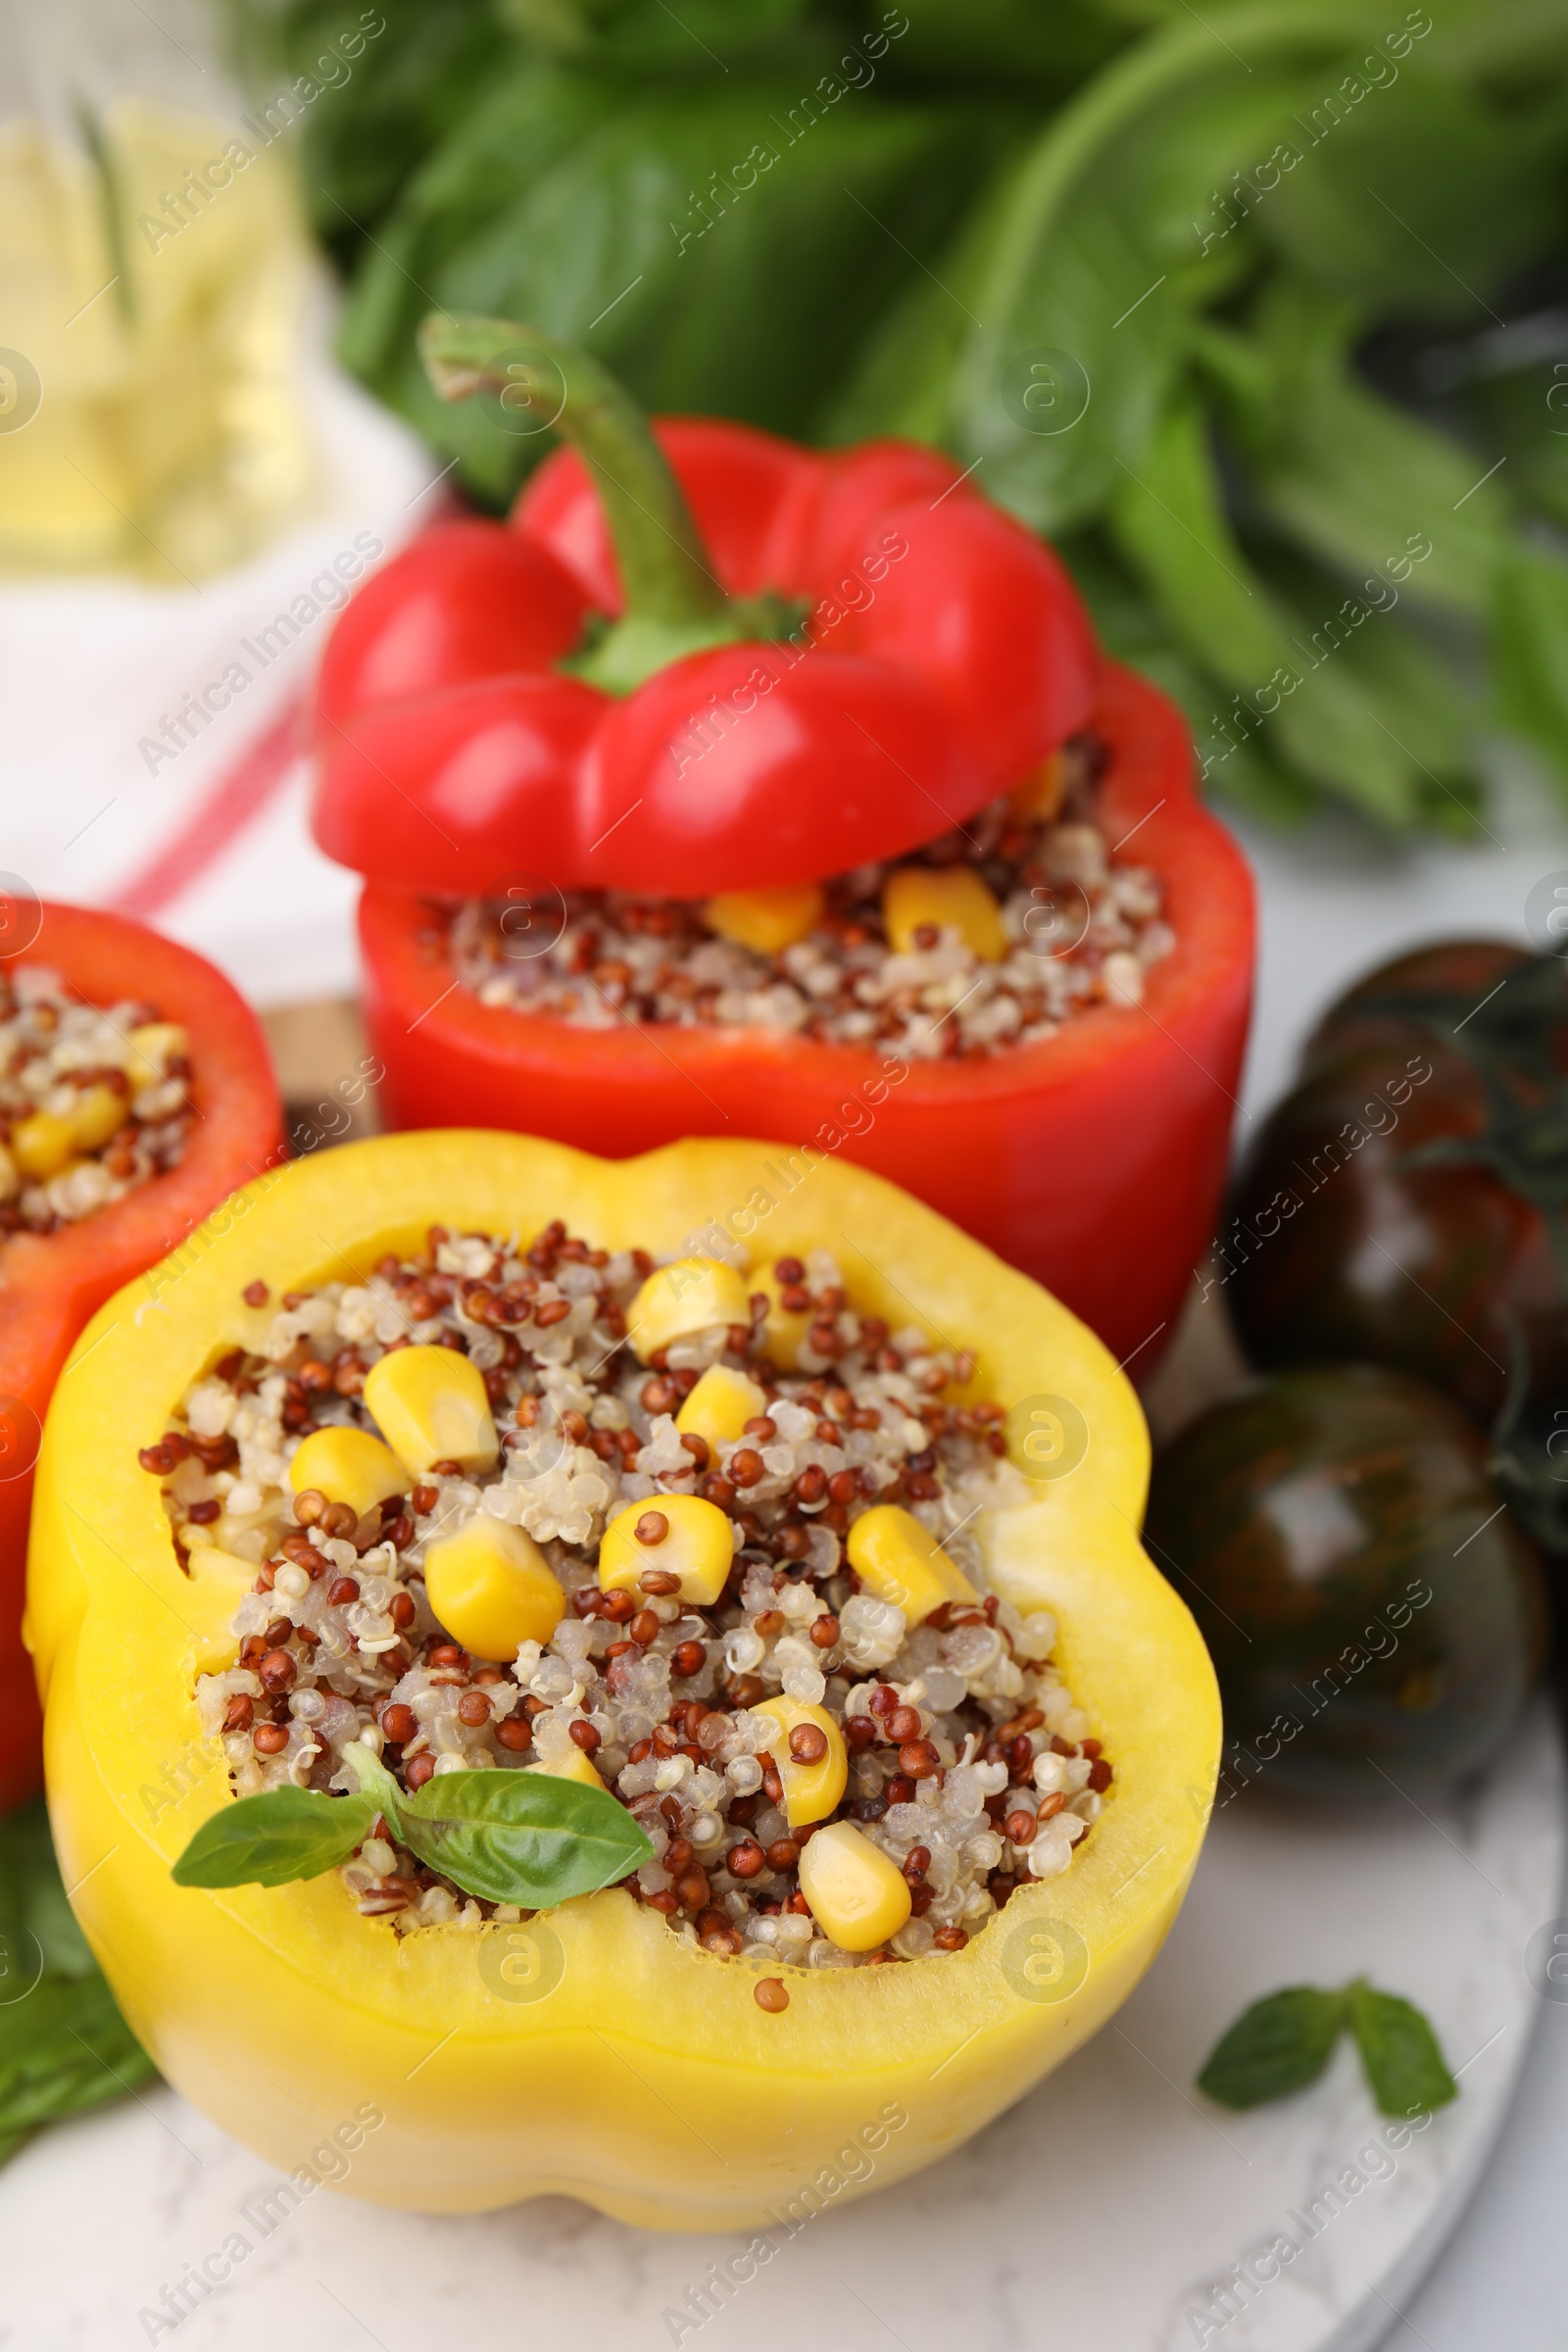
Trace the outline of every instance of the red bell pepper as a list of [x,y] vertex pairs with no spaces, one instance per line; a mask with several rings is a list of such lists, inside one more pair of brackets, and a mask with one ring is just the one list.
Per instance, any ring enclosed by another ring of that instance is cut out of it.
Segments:
[[[890,529],[907,545],[858,613],[818,612],[815,649],[786,674],[775,642],[681,653],[635,684],[628,674],[712,616],[658,630],[680,597],[646,573],[650,543],[596,439],[567,406],[560,420],[579,444],[539,468],[506,530],[470,521],[429,535],[365,588],[339,622],[322,669],[317,834],[369,878],[361,912],[367,1012],[394,1124],[493,1124],[551,1135],[601,1153],[633,1153],[688,1132],[780,1137],[779,1183],[800,1182],[812,1154],[839,1152],[904,1184],[1050,1287],[1142,1371],[1152,1367],[1214,1226],[1249,1014],[1254,953],[1251,882],[1236,845],[1197,800],[1188,735],[1175,708],[1132,672],[1092,663],[1087,623],[1049,552],[991,508],[935,453],[894,443],[822,457],[733,425],[675,419],[655,428],[691,512],[656,459],[637,475],[639,506],[664,501],[657,542],[702,551],[736,599],[835,589]],[[1106,747],[1100,820],[1113,843],[1130,834],[1160,880],[1176,949],[1149,970],[1140,1007],[1098,1004],[1044,1040],[980,1058],[918,1062],[792,1034],[694,1026],[597,1030],[483,1003],[456,981],[440,912],[424,895],[501,895],[509,877],[681,897],[820,877],[920,844],[1027,775],[1043,751],[1087,724]],[[609,661],[618,703],[549,667],[594,613],[622,615],[586,658]],[[444,329],[479,378],[498,341],[523,342],[523,329]],[[781,674],[749,710],[726,710],[725,685],[764,659]],[[711,1211],[737,1237],[766,1230],[764,1204],[714,1201]],[[542,718],[574,701],[583,729],[569,758]],[[870,766],[847,743],[843,712],[896,758]],[[677,773],[701,699],[710,747]]]
[[[888,1065],[877,1052],[780,1033],[692,1027],[588,1029],[484,1003],[455,981],[443,931],[420,895],[371,884],[360,908],[366,1010],[374,1049],[386,1066],[381,1107],[394,1126],[491,1125],[552,1136],[602,1154],[630,1154],[687,1133],[783,1138],[776,1164],[786,1186],[819,1153],[839,1151],[915,1193],[1045,1284],[1096,1329],[1118,1356],[1151,1370],[1215,1225],[1250,1010],[1253,954],[1251,879],[1230,835],[1197,801],[1186,726],[1170,703],[1133,672],[1106,666],[1092,722],[1110,755],[1101,787],[1102,822],[1114,840],[1138,825],[1139,858],[1160,876],[1176,949],[1149,971],[1141,1007],[1093,1006],[1050,1038],[984,1058]],[[713,1201],[712,1212],[738,1238],[766,1231],[753,1203]]]
[[202,957],[133,921],[100,911],[45,903],[36,935],[7,952],[8,959],[48,965],[81,1000],[98,1005],[144,998],[187,1033],[193,1074],[187,1087],[197,1114],[178,1164],[83,1219],[45,1236],[22,1231],[0,1241],[0,1812],[29,1795],[41,1781],[40,1723],[30,1662],[22,1645],[21,1629],[32,1469],[40,1424],[64,1361],[82,1327],[117,1289],[186,1243],[200,1249],[200,1224],[233,1192],[281,1154],[281,1113],[266,1041],[255,1016],[225,980]]
[[[1087,720],[1095,688],[1093,640],[1075,591],[1051,550],[985,500],[935,451],[888,441],[824,455],[729,422],[670,418],[650,433],[617,387],[578,355],[565,355],[569,390],[558,425],[574,442],[541,466],[515,507],[511,531],[473,520],[439,527],[402,553],[356,596],[330,640],[318,687],[317,836],[327,853],[382,884],[482,895],[525,868],[562,888],[610,887],[687,898],[758,884],[802,882],[916,847],[1015,784]],[[522,330],[485,323],[443,330],[437,379],[466,388]]]

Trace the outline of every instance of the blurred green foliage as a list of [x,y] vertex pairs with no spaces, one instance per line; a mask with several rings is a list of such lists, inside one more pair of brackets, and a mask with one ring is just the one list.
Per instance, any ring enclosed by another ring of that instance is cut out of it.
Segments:
[[[1498,726],[1530,741],[1568,789],[1568,13],[1554,0],[1255,0],[1195,12],[1178,0],[383,0],[385,29],[306,113],[307,199],[349,286],[341,348],[350,367],[431,441],[479,503],[501,510],[540,452],[491,424],[478,406],[436,403],[414,355],[416,321],[432,306],[514,318],[589,343],[651,408],[718,412],[818,442],[908,431],[945,443],[990,494],[1062,546],[1113,649],[1156,676],[1187,708],[1211,786],[1279,816],[1337,800],[1387,829],[1475,827],[1478,745]],[[299,74],[350,20],[337,0],[251,0],[247,25],[273,77]]]

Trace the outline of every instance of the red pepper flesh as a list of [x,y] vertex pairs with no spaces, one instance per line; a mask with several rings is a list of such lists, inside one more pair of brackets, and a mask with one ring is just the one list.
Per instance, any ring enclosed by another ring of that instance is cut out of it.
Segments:
[[[603,1032],[485,1004],[456,983],[437,910],[416,893],[371,883],[360,910],[367,1016],[385,1073],[383,1106],[395,1126],[488,1125],[546,1135],[606,1155],[631,1154],[690,1133],[780,1138],[779,1183],[801,1182],[813,1154],[840,1152],[912,1191],[1054,1291],[1143,1375],[1152,1367],[1214,1228],[1250,1010],[1255,938],[1251,879],[1235,842],[1197,800],[1187,728],[1173,705],[1135,673],[1105,664],[1090,723],[1107,747],[1100,821],[1113,843],[1137,829],[1137,857],[1159,876],[1176,949],[1149,970],[1141,1007],[1099,1004],[1073,1015],[1053,1037],[982,1058],[900,1064],[897,1076],[877,1052],[768,1031],[623,1024]],[[764,1204],[713,1201],[712,1214],[752,1250],[766,1246]]]
[[728,596],[801,599],[813,615],[791,639],[719,643],[668,662],[626,695],[610,694],[554,666],[579,640],[590,615],[623,613],[619,571],[600,498],[574,449],[557,450],[524,489],[508,527],[471,520],[439,526],[399,555],[357,593],[329,640],[318,691],[317,837],[327,853],[380,885],[478,896],[528,873],[564,888],[601,887],[678,897],[817,878],[928,841],[1021,780],[1087,719],[1095,687],[1093,639],[1073,586],[1051,550],[981,497],[947,459],[910,443],[879,442],[824,455],[723,420],[664,419],[654,428]]
[[[180,1162],[81,1220],[43,1236],[23,1231],[0,1241],[0,1813],[23,1800],[41,1783],[40,1722],[31,1665],[22,1645],[21,1627],[35,1438],[60,1370],[80,1331],[113,1292],[185,1244],[200,1250],[200,1227],[211,1211],[281,1154],[281,1109],[265,1037],[253,1012],[207,960],[136,922],[96,910],[44,903],[38,935],[15,959],[49,966],[83,1001],[104,1007],[128,999],[145,1000],[187,1033],[192,1072],[187,1088],[196,1112]],[[92,1511],[90,1493],[77,1498],[82,1514]]]

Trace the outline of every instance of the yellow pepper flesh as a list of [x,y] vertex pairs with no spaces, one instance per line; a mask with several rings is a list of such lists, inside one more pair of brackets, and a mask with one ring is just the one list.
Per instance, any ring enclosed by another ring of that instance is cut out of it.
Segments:
[[145,1286],[122,1292],[91,1323],[54,1396],[36,1481],[27,1627],[43,1692],[52,1824],[79,1918],[130,2022],[178,2090],[274,2166],[288,2171],[369,2096],[387,2118],[356,2157],[350,2192],[422,2210],[473,2212],[540,2193],[572,2194],[630,2224],[680,2229],[755,2227],[890,2101],[906,2119],[878,2162],[879,2186],[950,2152],[1085,2041],[1130,1993],[1168,1931],[1195,1864],[1215,1778],[1221,1725],[1212,1672],[1185,1606],[1138,1546],[1149,1445],[1133,1391],[1098,1341],[1039,1288],[878,1177],[835,1160],[769,1212],[759,1259],[865,1237],[856,1302],[899,1325],[920,1320],[979,1356],[981,1391],[1007,1404],[1039,1394],[1071,1395],[1095,1435],[1083,1466],[975,1522],[991,1584],[1024,1612],[1058,1618],[1057,1663],[1116,1766],[1112,1795],[1066,1874],[1020,1888],[961,1952],[878,1969],[788,1971],[789,2007],[767,2015],[752,1997],[759,1970],[683,1943],[657,1912],[611,1888],[531,1922],[397,1935],[386,1921],[361,1917],[335,1874],[278,1888],[180,1889],[169,1870],[198,1825],[231,1801],[221,1744],[200,1739],[193,1679],[235,1646],[227,1629],[250,1570],[193,1550],[188,1577],[176,1561],[157,1484],[135,1462],[220,1349],[254,1338],[240,1289],[259,1276],[278,1296],[421,1250],[428,1224],[526,1236],[563,1212],[597,1247],[676,1250],[717,1201],[750,1200],[770,1146],[699,1142],[613,1163],[521,1137],[424,1131],[303,1159],[235,1197],[231,1230],[162,1291],[170,1311],[135,1322]]

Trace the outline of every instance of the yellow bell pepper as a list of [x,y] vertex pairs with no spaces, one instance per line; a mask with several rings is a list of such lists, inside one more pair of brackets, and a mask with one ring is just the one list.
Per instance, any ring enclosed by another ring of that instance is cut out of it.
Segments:
[[[1068,1395],[1094,1434],[1080,1468],[975,1521],[991,1584],[1022,1610],[1057,1618],[1056,1660],[1116,1768],[1104,1809],[1064,1875],[1026,1885],[962,1951],[869,1970],[759,1969],[683,1943],[655,1910],[611,1887],[531,1922],[396,1932],[358,1911],[335,1874],[278,1887],[180,1888],[169,1873],[196,1829],[230,1800],[221,1745],[199,1736],[193,1682],[233,1644],[225,1630],[252,1570],[198,1548],[181,1571],[156,1484],[135,1460],[217,1352],[255,1336],[240,1291],[259,1277],[278,1296],[421,1248],[428,1225],[525,1235],[564,1213],[599,1247],[675,1250],[719,1201],[758,1201],[769,1146],[700,1141],[614,1162],[522,1137],[439,1131],[395,1135],[298,1161],[237,1195],[227,1232],[160,1282],[166,1312],[137,1319],[146,1286],[122,1291],[84,1332],[52,1402],[36,1482],[27,1624],[44,1702],[52,1825],[80,1921],[131,2024],[174,2086],[273,2166],[288,2171],[369,2096],[387,2119],[356,2158],[350,2190],[391,2205],[461,2213],[568,2192],[632,2225],[700,2230],[757,2225],[892,2100],[906,2117],[871,2176],[879,2187],[951,2151],[1083,2043],[1128,1996],[1169,1930],[1200,1850],[1216,1773],[1221,1719],[1209,1660],[1184,1604],[1139,1547],[1150,1449],[1134,1392],[1098,1340],[1038,1287],[881,1178],[834,1160],[766,1212],[757,1261],[858,1237],[856,1300],[898,1325],[919,1320],[978,1357],[977,1391],[1007,1404]],[[760,1974],[784,1976],[788,2006],[769,2014],[753,1997]]]

